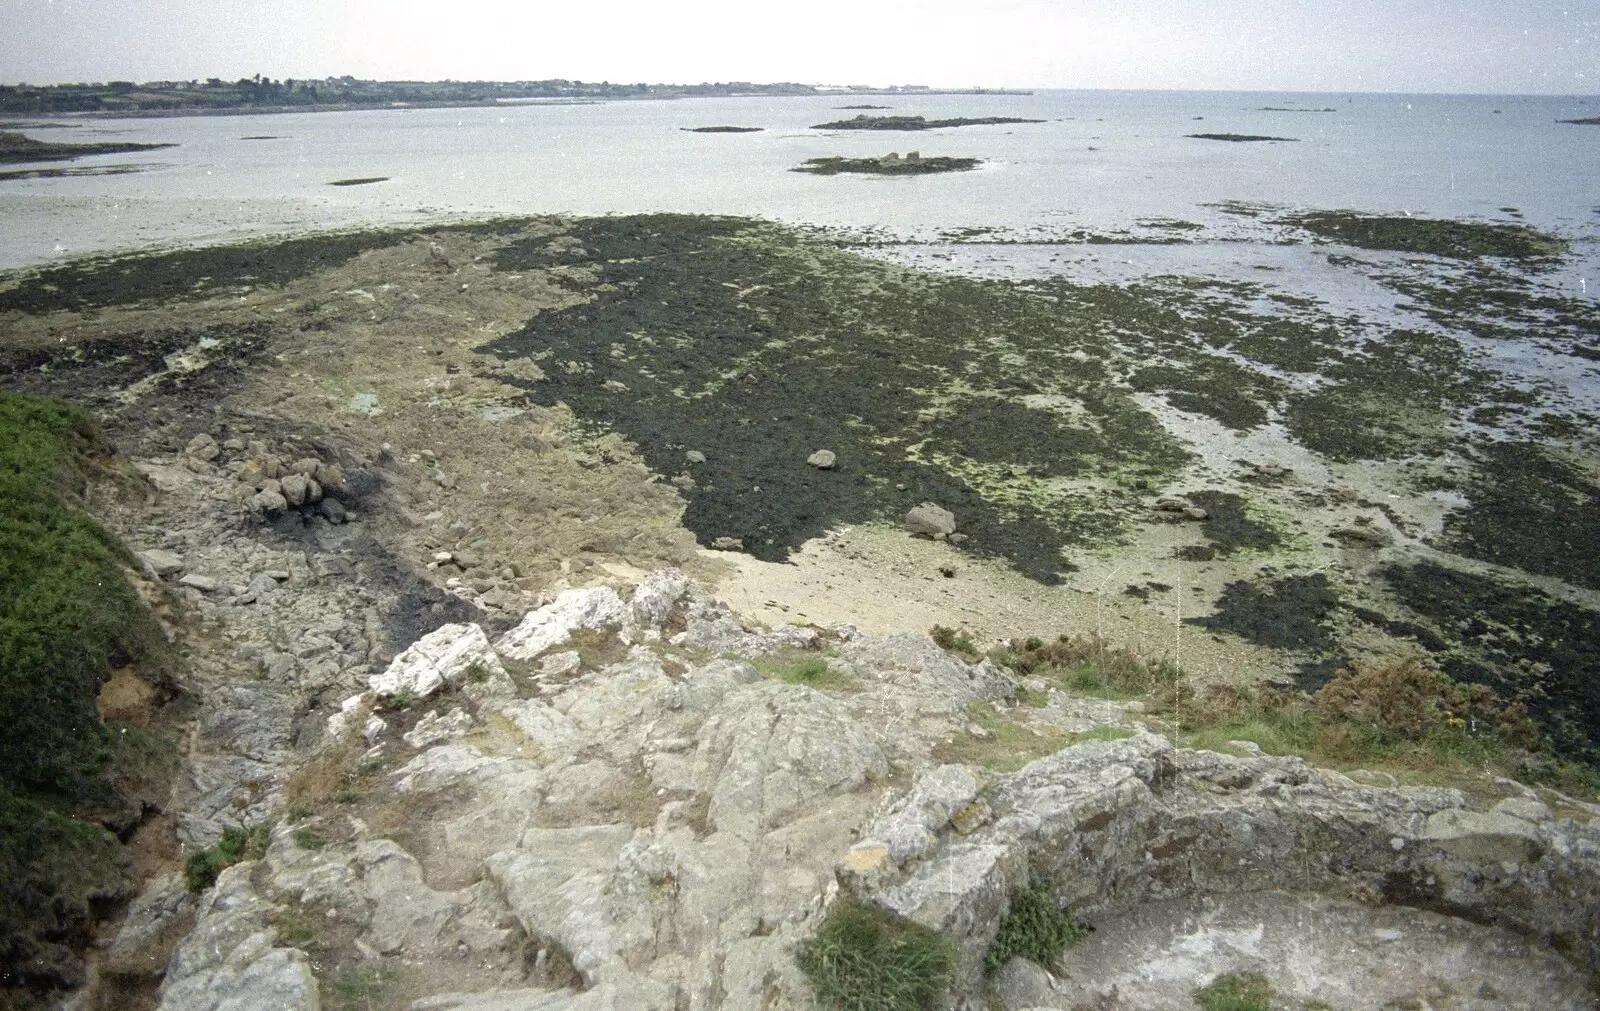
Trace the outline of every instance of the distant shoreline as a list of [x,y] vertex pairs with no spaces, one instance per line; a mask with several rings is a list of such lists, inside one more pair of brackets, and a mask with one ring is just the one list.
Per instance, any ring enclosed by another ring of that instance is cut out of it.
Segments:
[[705,94],[639,94],[508,97],[478,100],[351,102],[203,107],[71,110],[28,110],[0,111],[0,127],[13,129],[39,128],[31,125],[33,121],[49,119],[69,119],[77,120],[272,115],[299,113],[465,108],[503,108],[536,105],[588,105],[630,101],[671,101],[710,98],[821,98],[959,96],[1033,96],[1032,90],[980,89],[897,89],[801,92],[783,91],[735,91]]

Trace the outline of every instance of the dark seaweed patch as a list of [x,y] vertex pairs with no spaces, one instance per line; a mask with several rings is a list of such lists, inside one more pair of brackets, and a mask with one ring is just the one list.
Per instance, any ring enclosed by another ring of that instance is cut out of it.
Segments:
[[822,175],[853,174],[888,175],[892,176],[937,174],[973,170],[982,162],[978,159],[940,156],[924,158],[914,153],[902,159],[895,152],[881,158],[848,158],[836,156],[809,159],[791,171]]
[[929,120],[921,116],[875,116],[859,115],[850,119],[818,124],[812,129],[899,131],[917,131],[940,128],[979,125],[994,125],[1038,123],[1044,120],[1007,117],[954,118]]
[[79,310],[154,301],[208,298],[243,285],[281,285],[316,271],[336,267],[369,250],[397,244],[414,235],[453,231],[477,234],[499,234],[525,227],[529,219],[503,219],[494,221],[423,229],[391,230],[322,235],[288,240],[266,239],[244,243],[115,258],[88,258],[16,275],[16,285],[0,292],[0,312],[17,311],[34,314],[63,310]]
[[764,128],[754,127],[747,127],[728,125],[713,125],[715,126],[689,127],[679,128],[685,132],[708,133],[744,133],[761,132]]
[[1239,143],[1264,142],[1297,142],[1297,138],[1276,137],[1278,136],[1229,133],[1197,133],[1184,136],[1191,139],[1201,139]]
[[[571,232],[592,253],[611,289],[572,309],[537,316],[489,349],[503,357],[534,355],[549,379],[529,386],[541,398],[566,402],[581,418],[625,434],[659,473],[678,473],[686,448],[704,451],[709,461],[694,466],[684,521],[704,544],[732,536],[758,557],[775,561],[835,523],[898,519],[917,502],[933,500],[956,512],[969,551],[1006,558],[1022,572],[1049,583],[1070,568],[1062,549],[1115,535],[1138,506],[1134,477],[1160,478],[1187,456],[1150,416],[1109,386],[1104,339],[1081,330],[1052,303],[1003,284],[904,274],[894,268],[806,243],[787,230],[749,221],[656,215],[579,221]],[[1040,499],[1031,490],[1038,477],[1063,475],[1108,476],[1114,489],[1070,508]],[[548,263],[551,253],[533,241],[511,244],[496,257],[501,268],[523,269]],[[1023,402],[1035,393],[1067,399],[1079,410],[1064,414]],[[835,451],[839,464],[827,472],[804,466],[806,457],[821,447]]]
[[329,183],[329,185],[341,187],[345,187],[367,185],[388,181],[391,177],[385,177],[375,176],[373,177],[358,177],[336,180]]
[[1295,216],[1285,220],[1326,239],[1361,248],[1427,254],[1453,258],[1500,257],[1522,260],[1544,259],[1564,252],[1567,244],[1557,237],[1521,224],[1488,223],[1400,216],[1365,215],[1344,211],[1327,211]]
[[1339,597],[1323,573],[1283,577],[1272,582],[1263,589],[1248,581],[1229,582],[1218,601],[1216,615],[1185,619],[1185,623],[1217,631],[1232,632],[1253,643],[1275,648],[1324,652],[1332,649],[1335,643],[1328,620],[1339,604]]
[[1472,505],[1446,518],[1443,546],[1463,555],[1561,579],[1578,586],[1600,589],[1600,487],[1549,449],[1533,442],[1500,442],[1479,447],[1474,454],[1476,466],[1472,480],[1461,489]]
[[1209,539],[1214,553],[1224,557],[1242,549],[1266,551],[1278,546],[1280,538],[1273,528],[1249,518],[1245,510],[1246,500],[1236,494],[1209,490],[1189,494],[1186,498],[1207,511],[1207,517],[1201,524],[1201,533]]
[[1385,567],[1381,575],[1403,605],[1433,625],[1452,646],[1442,650],[1437,639],[1422,644],[1436,653],[1447,673],[1456,680],[1487,684],[1504,697],[1524,701],[1546,735],[1547,745],[1559,755],[1600,765],[1600,612],[1554,598],[1534,588],[1458,571],[1430,562]]

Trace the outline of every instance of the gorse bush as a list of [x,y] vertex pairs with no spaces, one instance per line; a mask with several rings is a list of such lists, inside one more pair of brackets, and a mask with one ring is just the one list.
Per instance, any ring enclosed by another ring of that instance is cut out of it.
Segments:
[[952,943],[932,930],[898,919],[879,908],[843,900],[835,903],[815,937],[804,945],[796,961],[811,983],[820,1006],[838,1011],[933,1011],[951,979],[957,956]]
[[1177,666],[1163,658],[1150,658],[1124,647],[1112,647],[1104,637],[1062,635],[1050,643],[1038,637],[1011,640],[1006,646],[989,652],[989,659],[1021,676],[1034,676],[1055,679],[1065,688],[1076,693],[1128,696],[1161,692],[1176,684],[1179,674]]
[[1069,911],[1058,907],[1046,882],[1031,882],[1013,891],[1010,897],[1010,908],[1002,920],[996,937],[985,953],[985,970],[990,973],[997,972],[1014,957],[1021,956],[1049,969],[1065,949],[1081,941],[1086,934]]

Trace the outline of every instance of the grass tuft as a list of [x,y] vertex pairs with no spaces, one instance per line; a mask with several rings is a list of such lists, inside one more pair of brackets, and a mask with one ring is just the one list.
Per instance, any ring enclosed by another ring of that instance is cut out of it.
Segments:
[[999,971],[1013,957],[1022,956],[1045,968],[1054,964],[1063,951],[1082,940],[1086,932],[1076,922],[1070,911],[1058,907],[1047,884],[1043,882],[1032,882],[1013,891],[1010,898],[1010,908],[1001,922],[997,935],[985,953],[985,970],[991,974]]
[[844,691],[859,691],[859,683],[852,677],[830,666],[825,658],[813,655],[804,655],[798,650],[784,650],[753,660],[753,666],[764,676],[791,684],[802,685],[821,690]]
[[1192,994],[1196,1004],[1205,1011],[1271,1011],[1275,990],[1265,976],[1254,972],[1222,973],[1204,987],[1196,989]]
[[931,930],[899,919],[876,907],[843,900],[835,903],[815,937],[803,946],[796,961],[811,983],[820,1006],[841,1011],[931,1011],[938,1006],[955,968],[956,952],[952,942]]

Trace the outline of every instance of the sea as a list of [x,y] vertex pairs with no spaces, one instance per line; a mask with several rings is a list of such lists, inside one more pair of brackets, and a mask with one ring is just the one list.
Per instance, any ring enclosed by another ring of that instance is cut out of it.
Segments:
[[[1600,97],[1121,91],[1041,91],[1030,94],[733,98],[133,119],[44,118],[22,124],[35,138],[81,142],[115,140],[176,144],[158,151],[84,159],[56,167],[104,174],[0,180],[0,269],[152,244],[228,241],[251,235],[503,214],[676,212],[750,215],[815,226],[929,240],[966,228],[1037,239],[1076,232],[1148,234],[1141,222],[1172,220],[1201,224],[1199,246],[1274,241],[1277,233],[1238,211],[1241,205],[1522,221],[1574,239],[1578,262],[1592,264],[1600,227],[1600,128],[1558,121],[1600,115]],[[817,176],[791,171],[809,158],[878,156],[891,151],[982,158],[978,171],[923,177]],[[1222,269],[1235,257],[1198,255],[1193,245],[1140,250],[1091,249],[1057,263],[1166,270],[1176,261],[1195,269]],[[861,114],[939,118],[1005,116],[1044,122],[903,132],[817,130],[815,125]],[[1286,137],[1276,142],[1235,143],[1192,138],[1200,132]],[[760,127],[759,133],[693,133],[688,128],[716,125]],[[378,184],[332,186],[337,180],[385,176]],[[1600,276],[1571,279],[1581,289]]]

